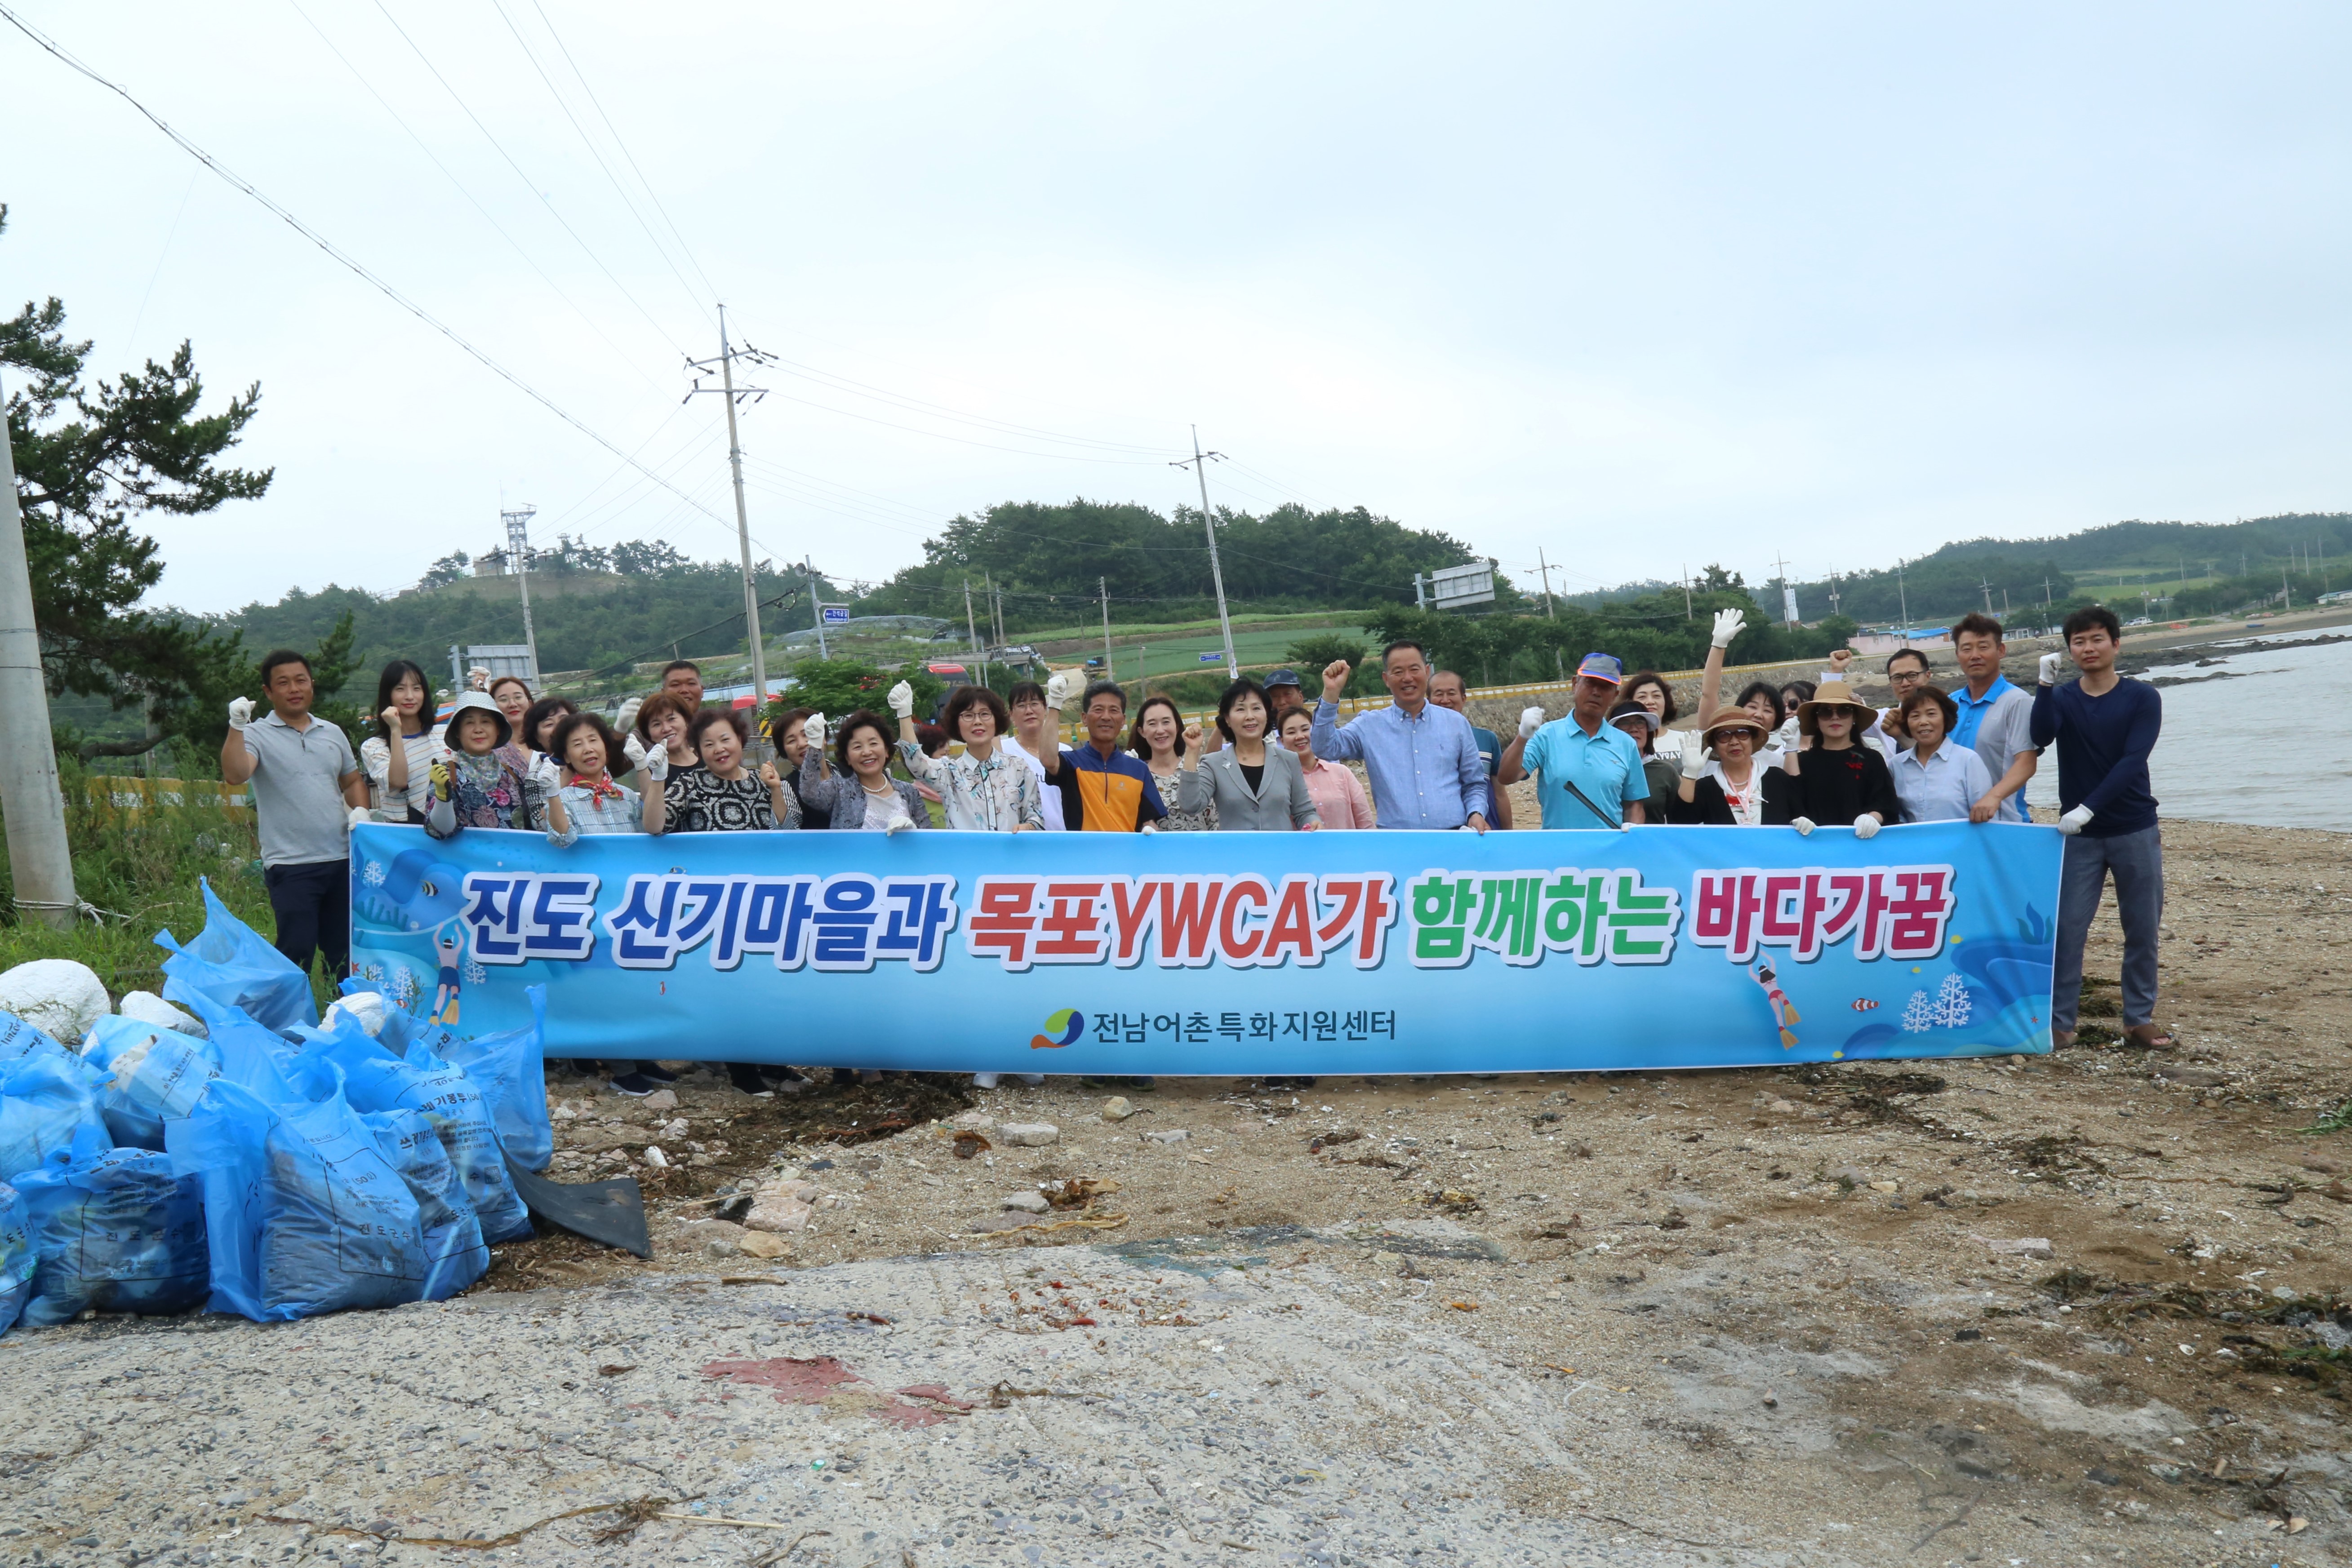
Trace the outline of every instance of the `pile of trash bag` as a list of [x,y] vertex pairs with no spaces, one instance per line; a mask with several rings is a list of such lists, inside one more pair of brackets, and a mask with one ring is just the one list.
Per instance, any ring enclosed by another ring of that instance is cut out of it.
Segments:
[[0,1326],[59,1324],[87,1311],[165,1314],[203,1307],[268,1321],[447,1298],[473,1284],[488,1268],[490,1244],[530,1236],[530,1217],[508,1167],[543,1170],[553,1153],[542,1072],[543,988],[531,988],[531,1026],[464,1040],[362,982],[352,982],[320,1022],[304,976],[205,886],[206,926],[184,947],[165,931],[164,996],[126,995],[121,1011],[90,1014],[85,994],[98,978],[81,965],[42,960],[79,973],[20,984],[26,995],[69,998],[37,1014],[51,1028],[0,1010]]

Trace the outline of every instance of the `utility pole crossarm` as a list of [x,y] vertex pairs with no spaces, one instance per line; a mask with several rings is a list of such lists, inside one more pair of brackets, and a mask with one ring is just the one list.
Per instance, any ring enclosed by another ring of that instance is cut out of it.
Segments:
[[[715,363],[719,371],[728,426],[729,454],[739,530],[739,546],[743,583],[746,627],[757,709],[764,711],[769,694],[749,531],[736,405],[742,396],[763,397],[766,389],[748,385],[739,389],[732,379],[732,363],[738,357],[765,364],[771,357],[747,345],[739,350],[730,343],[726,330],[724,304],[719,306],[720,353],[715,361],[688,361],[688,369],[704,371]],[[820,653],[823,658],[822,605],[817,605]],[[700,387],[698,378],[687,396],[711,390]]]

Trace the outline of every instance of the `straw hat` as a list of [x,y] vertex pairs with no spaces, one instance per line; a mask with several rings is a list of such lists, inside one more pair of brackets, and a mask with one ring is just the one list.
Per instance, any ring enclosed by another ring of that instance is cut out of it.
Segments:
[[1713,735],[1717,731],[1731,728],[1742,728],[1751,731],[1759,739],[1769,738],[1769,727],[1743,709],[1738,708],[1727,708],[1717,712],[1698,732],[1703,740]]
[[1800,705],[1798,714],[1801,721],[1822,708],[1842,707],[1853,710],[1865,721],[1876,716],[1876,710],[1858,698],[1844,681],[1832,680],[1820,684],[1812,699]]

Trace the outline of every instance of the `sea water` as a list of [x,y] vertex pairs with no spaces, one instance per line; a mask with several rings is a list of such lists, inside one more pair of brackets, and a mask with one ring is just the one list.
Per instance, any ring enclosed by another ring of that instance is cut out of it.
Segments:
[[[2160,816],[2352,831],[2352,641],[2315,646],[2308,640],[2247,640],[2201,647],[2200,656],[2225,660],[2200,670],[2194,658],[2149,668],[2143,678],[2189,677],[2191,682],[2161,689],[2164,725],[2149,765]],[[2058,805],[2058,763],[2053,745],[2027,789],[2035,806]]]

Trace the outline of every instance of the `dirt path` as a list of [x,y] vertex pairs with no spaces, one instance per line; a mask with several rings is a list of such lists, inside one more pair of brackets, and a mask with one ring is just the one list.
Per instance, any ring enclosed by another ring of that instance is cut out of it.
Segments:
[[[1315,1468],[1358,1466],[1283,1528],[1216,1539],[1323,1562],[1434,1562],[1446,1529],[1422,1503],[1461,1510],[1454,1561],[1563,1561],[1624,1549],[1646,1562],[2324,1563],[2352,1562],[2352,1445],[2347,1445],[2352,1135],[2301,1132],[2351,1094],[2352,836],[2171,823],[2163,1017],[2180,1031],[2175,1050],[2126,1051],[2103,1028],[2113,984],[2091,996],[2083,1045],[2056,1058],[1686,1073],[1327,1080],[1294,1095],[1197,1079],[1122,1090],[1064,1080],[975,1095],[958,1082],[899,1080],[753,1102],[689,1071],[670,1107],[620,1100],[578,1077],[553,1076],[562,1175],[628,1166],[647,1184],[659,1257],[646,1266],[558,1236],[503,1249],[485,1286],[437,1320],[457,1326],[544,1316],[602,1345],[674,1286],[774,1278],[792,1300],[851,1304],[841,1269],[916,1265],[1032,1292],[973,1317],[938,1307],[937,1334],[1055,1331],[1062,1352],[899,1371],[971,1402],[995,1379],[1106,1401],[1129,1384],[1171,1403],[1213,1385],[1181,1303],[1088,1327],[1054,1280],[1189,1291],[1209,1275],[1271,1335],[1294,1310],[1307,1339],[1262,1342],[1264,1419],[1223,1439],[1266,1466],[1314,1432]],[[40,1434],[0,1431],[0,1561],[78,1560],[34,1515],[111,1493],[110,1467],[77,1479],[45,1458],[103,1436],[106,1404],[40,1399],[43,1379],[183,1344],[171,1326],[100,1322],[0,1341],[0,1406],[39,1411]],[[989,1464],[1067,1463],[1074,1451],[1132,1462],[1176,1429],[1137,1416],[1084,1422],[990,1437]],[[654,1349],[689,1384],[711,1354],[805,1357],[824,1352],[810,1323],[730,1306],[694,1310],[770,1329]],[[824,1194],[805,1232],[768,1237],[712,1216],[758,1182],[789,1168]],[[407,1534],[459,1534],[462,1493],[391,1493],[374,1501],[368,1473],[338,1475],[348,1514],[395,1513]],[[772,1449],[754,1436],[636,1490],[746,1497]],[[908,1450],[903,1541],[937,1541],[950,1505]],[[1049,1561],[1158,1562],[1167,1535],[1070,1538]],[[265,1360],[309,1329],[237,1325],[205,1335],[206,1356]],[[709,1550],[735,1563],[782,1546],[683,1531],[646,1562]],[[578,1479],[504,1500],[504,1520],[603,1500]],[[1035,1562],[1003,1531],[913,1563]],[[900,1563],[835,1539],[807,1543],[793,1563]],[[1085,1178],[1059,1209],[1007,1215],[1004,1199]],[[1302,1401],[1361,1374],[1328,1432]],[[503,1354],[464,1339],[468,1377],[490,1391]],[[1005,1122],[1055,1123],[1053,1145],[1012,1147]],[[2116,973],[2113,920],[2095,931],[2090,971]],[[777,1519],[805,1504],[779,1481],[757,1506]],[[1341,1510],[1393,1523],[1331,1536]],[[344,1318],[320,1329],[364,1340],[371,1319]],[[341,1397],[385,1397],[362,1372]],[[1112,1092],[1136,1113],[1103,1121]]]

